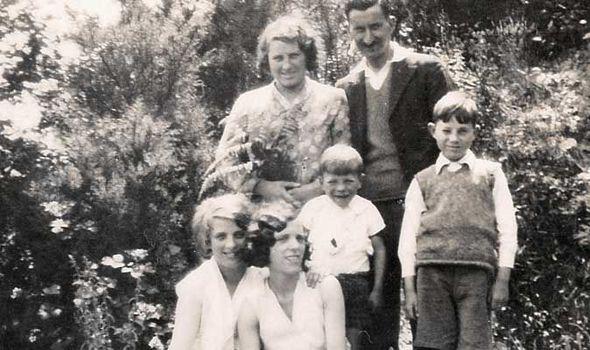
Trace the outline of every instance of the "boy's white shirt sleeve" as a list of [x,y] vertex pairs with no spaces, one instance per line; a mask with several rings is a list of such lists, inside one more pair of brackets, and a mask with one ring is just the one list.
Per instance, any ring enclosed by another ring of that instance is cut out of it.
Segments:
[[304,205],[301,210],[297,217],[297,219],[303,226],[305,228],[309,230],[311,229],[312,222],[311,218],[313,211],[313,203],[314,203],[313,199],[304,204]]
[[493,197],[495,208],[495,212],[498,234],[498,265],[501,267],[513,268],[516,254],[518,248],[517,237],[517,224],[515,214],[515,210],[505,174],[503,172],[500,164],[493,170],[494,181]]
[[416,275],[415,269],[416,255],[417,248],[416,245],[416,237],[420,226],[421,214],[426,208],[419,185],[416,179],[413,179],[406,194],[405,201],[405,209],[401,228],[400,239],[398,249],[398,255],[401,265],[402,278]]
[[371,203],[370,204],[369,210],[367,210],[368,218],[368,236],[371,237],[377,234],[383,230],[386,226],[382,217],[377,208]]

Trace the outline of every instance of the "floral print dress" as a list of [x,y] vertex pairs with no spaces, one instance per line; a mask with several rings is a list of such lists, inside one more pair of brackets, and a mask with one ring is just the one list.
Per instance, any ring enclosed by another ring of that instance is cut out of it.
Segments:
[[337,143],[350,144],[350,135],[347,100],[343,90],[321,84],[306,77],[305,85],[300,94],[295,100],[289,101],[280,94],[274,83],[242,94],[235,103],[230,115],[226,119],[227,123],[217,151],[215,161],[207,172],[201,193],[211,192],[212,189],[219,192],[251,192],[259,179],[274,181],[291,181],[307,184],[316,180],[319,174],[319,162],[322,152],[328,147]]

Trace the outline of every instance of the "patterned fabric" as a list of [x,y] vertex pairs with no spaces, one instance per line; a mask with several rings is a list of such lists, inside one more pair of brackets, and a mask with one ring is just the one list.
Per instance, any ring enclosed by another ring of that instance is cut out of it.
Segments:
[[288,101],[279,93],[274,83],[245,93],[238,98],[230,114],[216,154],[216,160],[207,172],[207,177],[202,192],[208,191],[207,187],[219,187],[223,190],[246,193],[251,192],[258,179],[292,181],[307,184],[313,182],[319,176],[319,158],[326,148],[337,143],[350,144],[347,100],[343,90],[321,84],[306,77],[306,83],[300,95],[294,101]]

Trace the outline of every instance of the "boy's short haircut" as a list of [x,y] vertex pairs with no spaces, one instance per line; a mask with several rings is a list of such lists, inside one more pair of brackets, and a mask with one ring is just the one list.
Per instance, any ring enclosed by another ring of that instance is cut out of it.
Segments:
[[433,122],[435,123],[440,120],[447,123],[453,116],[460,124],[470,124],[476,127],[480,114],[475,102],[468,94],[458,91],[450,91],[443,96],[435,105],[433,109]]
[[202,202],[196,207],[194,216],[191,221],[191,229],[194,243],[200,256],[204,258],[211,258],[210,236],[211,230],[210,223],[213,218],[221,218],[233,220],[240,229],[247,230],[250,220],[252,205],[246,196],[242,194],[227,194],[216,197],[208,198]]
[[320,174],[329,173],[336,175],[345,175],[353,173],[360,175],[363,171],[363,161],[361,156],[353,147],[341,144],[337,144],[326,149],[322,154],[320,160]]

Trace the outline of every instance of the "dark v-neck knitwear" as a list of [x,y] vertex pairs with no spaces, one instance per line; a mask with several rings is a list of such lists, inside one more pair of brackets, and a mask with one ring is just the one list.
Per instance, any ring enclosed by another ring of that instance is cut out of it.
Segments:
[[392,80],[392,70],[390,69],[388,74],[380,89],[374,89],[366,79],[367,117],[367,131],[368,151],[365,158],[365,176],[360,194],[366,198],[375,201],[402,198],[407,187],[403,179],[403,172],[400,165],[397,148],[390,129],[389,122],[391,115],[390,95]]

